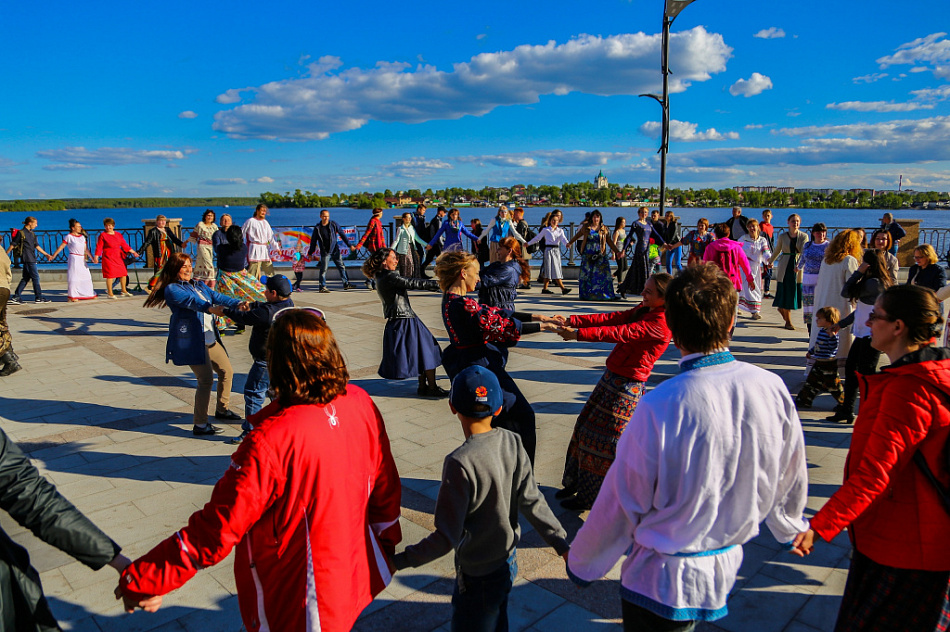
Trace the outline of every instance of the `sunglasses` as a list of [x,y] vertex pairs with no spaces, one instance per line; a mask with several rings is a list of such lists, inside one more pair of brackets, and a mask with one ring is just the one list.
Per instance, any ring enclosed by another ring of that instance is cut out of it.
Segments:
[[877,313],[873,311],[868,314],[867,322],[872,322],[876,320],[880,320],[892,323],[895,320],[882,314]]
[[289,312],[297,310],[302,310],[311,313],[315,315],[325,322],[327,321],[323,311],[313,307],[298,307],[294,306],[292,307],[288,307],[281,309],[274,313],[272,320],[272,323],[277,321],[282,316]]

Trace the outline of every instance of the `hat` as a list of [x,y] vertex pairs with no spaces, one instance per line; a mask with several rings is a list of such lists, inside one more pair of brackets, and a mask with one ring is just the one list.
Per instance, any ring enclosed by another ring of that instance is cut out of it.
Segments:
[[[453,381],[450,393],[450,402],[456,411],[467,417],[481,418],[492,417],[504,403],[503,393],[497,378],[491,371],[479,365],[475,365],[466,368],[457,375]],[[484,406],[484,410],[476,410]]]
[[262,281],[267,289],[275,292],[279,295],[284,297],[291,296],[293,292],[292,286],[288,278],[283,275],[273,275],[269,277],[262,277]]

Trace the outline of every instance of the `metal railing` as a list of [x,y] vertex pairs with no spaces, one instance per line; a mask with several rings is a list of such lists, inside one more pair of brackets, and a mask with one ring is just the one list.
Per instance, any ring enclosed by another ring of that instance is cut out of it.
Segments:
[[[950,228],[921,228],[919,234],[919,243],[932,245],[940,259],[945,261],[950,250]],[[47,252],[52,253],[58,248],[69,231],[65,230],[35,230],[38,245]],[[142,228],[115,229],[121,233],[132,248],[144,256],[140,249],[146,233]],[[563,262],[567,265],[576,265],[579,259],[576,246],[569,248],[560,247]],[[68,261],[65,249],[51,263],[40,255],[37,262],[42,265],[65,265]],[[99,235],[104,231],[100,229],[86,230],[90,251],[94,253]],[[580,228],[580,224],[570,223],[561,225],[570,241]],[[8,231],[0,234],[0,244],[5,251],[11,244],[12,234]],[[391,222],[383,225],[386,236],[387,243],[391,243],[395,227]],[[829,238],[850,227],[828,227]],[[540,249],[528,255],[531,260],[539,261],[544,257]],[[369,252],[364,248],[357,253],[357,259],[362,260],[368,258]],[[194,255],[197,247],[194,243],[186,244],[185,251]],[[273,226],[275,232],[292,229],[300,229],[298,226],[291,227]],[[541,229],[541,225],[532,225],[531,229],[536,235]],[[182,238],[186,240],[191,231],[182,230]],[[364,227],[356,226],[357,234],[361,235]],[[785,231],[776,227],[776,236]],[[868,236],[877,228],[867,228]]]

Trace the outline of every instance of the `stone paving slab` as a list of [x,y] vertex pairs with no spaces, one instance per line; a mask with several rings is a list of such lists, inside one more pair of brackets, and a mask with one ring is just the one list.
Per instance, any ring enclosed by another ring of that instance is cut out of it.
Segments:
[[[188,516],[208,500],[212,485],[226,469],[233,447],[223,442],[240,431],[231,424],[222,438],[198,439],[190,434],[195,379],[188,369],[164,363],[168,311],[141,308],[143,297],[66,304],[64,284],[47,283],[54,304],[11,306],[9,320],[25,370],[0,381],[0,424],[59,490],[136,558],[186,523]],[[389,381],[376,377],[384,323],[376,294],[361,290],[317,294],[307,281],[294,302],[323,308],[344,352],[353,381],[371,394],[384,415],[403,484],[403,545],[414,543],[434,529],[432,518],[444,456],[463,441],[462,431],[444,401],[416,399],[414,381]],[[159,613],[124,615],[111,593],[117,578],[109,568],[96,572],[41,542],[0,512],[0,526],[29,549],[54,610],[65,629],[98,632],[116,630],[241,631],[231,556],[167,597]],[[782,551],[767,530],[744,547],[744,561],[729,606],[731,615],[699,630],[810,632],[831,629],[847,572],[849,545],[844,534],[803,561]],[[572,536],[586,518],[562,509],[552,497],[559,485],[565,451],[576,417],[601,374],[611,345],[569,343],[552,334],[528,335],[511,353],[509,370],[537,411],[538,435],[536,478],[555,513]],[[524,521],[524,536],[518,553],[519,575],[508,605],[512,630],[620,630],[619,564],[602,580],[581,591],[567,580],[563,562]],[[450,555],[423,567],[399,573],[356,623],[355,630],[449,630],[454,569]],[[778,373],[794,394],[802,381],[807,334],[802,327],[792,333],[781,328],[777,314],[767,306],[762,321],[741,320],[731,349],[738,357]],[[839,484],[851,428],[822,422],[833,404],[830,396],[819,396],[815,410],[803,412],[810,476],[809,515],[822,505]],[[619,308],[617,304],[576,302],[559,296],[542,296],[537,287],[519,296],[519,310],[545,313],[594,312]],[[225,339],[235,372],[231,408],[243,412],[241,389],[251,363],[245,334]],[[438,293],[413,293],[413,307],[444,347]],[[649,383],[654,385],[676,373],[678,353],[672,348],[658,362]]]

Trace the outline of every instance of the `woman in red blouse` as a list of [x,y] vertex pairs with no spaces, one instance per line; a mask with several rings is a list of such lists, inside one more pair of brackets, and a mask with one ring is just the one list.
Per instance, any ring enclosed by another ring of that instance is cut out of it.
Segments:
[[127,289],[127,281],[128,273],[124,258],[126,254],[138,255],[125,240],[121,233],[115,231],[115,221],[111,218],[104,218],[103,223],[105,230],[99,235],[95,252],[94,263],[98,262],[101,257],[102,264],[101,272],[106,284],[107,296],[111,299],[117,298],[113,292],[113,279],[120,279],[122,296],[132,296]]

